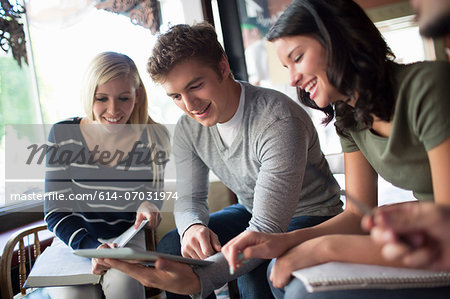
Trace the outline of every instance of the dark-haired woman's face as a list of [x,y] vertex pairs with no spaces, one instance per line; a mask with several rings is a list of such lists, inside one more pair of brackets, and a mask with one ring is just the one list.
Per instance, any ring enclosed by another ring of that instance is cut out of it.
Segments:
[[327,60],[325,50],[321,44],[315,39],[309,36],[303,35],[280,38],[274,41],[275,50],[279,59],[283,66],[289,70],[290,78],[292,86],[299,87],[309,93],[310,98],[321,108],[326,107],[331,103],[337,100],[342,100],[346,97],[339,93],[337,89],[329,82],[326,72]]

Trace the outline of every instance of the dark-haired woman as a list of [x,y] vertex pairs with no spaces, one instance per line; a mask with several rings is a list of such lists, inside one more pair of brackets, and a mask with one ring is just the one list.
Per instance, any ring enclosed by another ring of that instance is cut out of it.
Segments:
[[[326,114],[328,123],[336,115],[336,129],[340,136],[345,159],[346,195],[373,208],[377,206],[377,180],[378,174],[398,187],[413,191],[414,196],[420,201],[433,201],[438,205],[450,205],[450,117],[450,65],[445,62],[426,62],[404,65],[393,62],[394,56],[383,39],[380,33],[361,8],[351,0],[295,0],[280,17],[267,36],[268,40],[274,43],[277,54],[283,66],[289,70],[292,85],[297,87],[300,101],[313,108],[322,109]],[[353,203],[348,200],[345,212],[317,226],[283,234],[268,234],[253,232],[245,232],[228,243],[222,250],[232,268],[239,267],[244,260],[250,258],[277,258],[269,274],[277,297],[284,295],[277,288],[286,287],[286,298],[300,298],[303,290],[300,282],[294,279],[291,283],[291,272],[301,268],[332,261],[398,266],[402,264],[385,260],[380,253],[380,249],[361,228],[361,215]],[[450,289],[437,289],[391,290],[370,291],[363,294],[359,291],[308,294],[314,298],[345,298],[379,296],[430,296],[449,295]]]

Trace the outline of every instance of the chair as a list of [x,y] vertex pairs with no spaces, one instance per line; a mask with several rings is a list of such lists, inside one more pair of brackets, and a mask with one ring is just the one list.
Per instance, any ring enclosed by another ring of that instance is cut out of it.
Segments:
[[[31,269],[31,264],[41,253],[41,247],[38,232],[48,229],[44,223],[37,225],[25,228],[11,235],[7,242],[2,254],[0,272],[1,270],[1,294],[3,299],[16,298],[21,298],[27,293],[23,286],[29,272],[27,273],[26,265],[27,261],[30,263],[29,269]],[[11,268],[14,255],[14,249],[18,243],[19,247],[17,255],[19,268],[19,284],[20,293],[16,295],[13,294],[13,285],[11,277]],[[34,235],[34,240],[32,244],[28,241],[26,244],[25,240],[29,241],[29,236]]]
[[[45,224],[41,224],[25,228],[10,236],[4,248],[0,262],[1,277],[2,277],[0,284],[1,288],[1,298],[6,299],[23,297],[26,293],[26,289],[22,287],[27,278],[28,274],[26,264],[30,263],[29,269],[31,269],[32,265],[31,263],[40,255],[42,251],[38,233],[40,231],[46,230],[47,226]],[[15,295],[13,289],[13,280],[11,274],[14,257],[15,259],[14,249],[18,243],[19,247],[17,254],[17,258],[19,267],[19,285],[20,293]],[[156,242],[155,231],[150,229],[145,229],[146,249],[154,251]],[[153,288],[146,288],[146,298],[154,298],[161,293],[161,290]],[[35,237],[30,240],[32,241],[27,240],[32,234]],[[47,243],[50,245],[51,241]]]

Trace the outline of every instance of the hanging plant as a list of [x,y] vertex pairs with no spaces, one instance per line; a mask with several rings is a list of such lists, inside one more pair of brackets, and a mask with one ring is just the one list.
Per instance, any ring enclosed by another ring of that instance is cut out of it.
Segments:
[[99,9],[103,9],[112,12],[122,14],[128,16],[133,24],[139,25],[149,29],[154,34],[158,33],[161,23],[161,14],[159,2],[158,0],[97,0],[97,5],[95,6]]
[[22,57],[27,64],[28,64],[24,26],[21,21],[21,17],[25,12],[25,7],[16,0],[15,4],[11,4],[9,0],[0,0],[1,7],[0,10],[0,46],[3,51],[7,53],[11,50],[13,57],[21,67],[22,61]]

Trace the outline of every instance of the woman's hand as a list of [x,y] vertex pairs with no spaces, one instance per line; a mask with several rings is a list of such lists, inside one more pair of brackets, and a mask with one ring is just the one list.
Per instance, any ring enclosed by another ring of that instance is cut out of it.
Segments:
[[161,221],[161,215],[157,206],[152,203],[147,201],[144,201],[139,207],[136,213],[137,213],[136,218],[135,224],[135,228],[138,228],[141,223],[144,219],[145,219],[149,220],[146,226],[147,228],[154,229],[158,227]]
[[[111,268],[103,263],[103,259],[92,258],[91,261],[91,266],[93,275],[94,274],[101,275]],[[118,244],[114,243],[103,243],[97,247],[97,249],[104,248],[116,248]]]
[[221,250],[228,262],[230,269],[230,273],[233,273],[246,260],[252,258],[261,258],[268,259],[280,256],[282,254],[289,248],[285,240],[288,238],[288,234],[274,234],[250,231],[245,231],[228,242]]
[[288,284],[291,279],[291,273],[296,270],[324,263],[328,261],[323,249],[327,249],[327,241],[326,237],[319,237],[304,242],[300,245],[296,246],[289,250],[277,259],[272,269],[269,277],[274,287],[281,288]]
[[450,228],[450,207],[435,204],[431,202],[407,202],[381,207],[375,210],[374,217],[365,217],[362,224],[364,228],[371,231],[371,236],[374,241],[382,246],[382,256],[388,260],[395,261],[400,261],[404,266],[422,268],[426,268],[436,270],[446,270],[450,269],[450,236],[448,232]]

